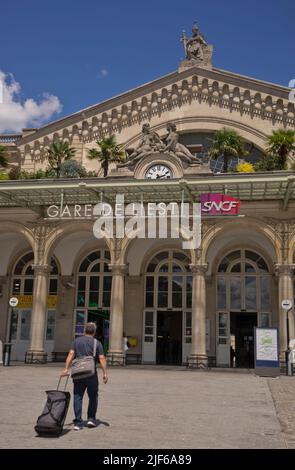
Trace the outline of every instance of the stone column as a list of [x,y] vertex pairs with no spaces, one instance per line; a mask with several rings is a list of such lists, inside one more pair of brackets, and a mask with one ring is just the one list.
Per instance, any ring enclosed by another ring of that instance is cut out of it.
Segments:
[[[287,346],[287,339],[286,316],[286,311],[282,309],[281,304],[283,299],[289,299],[294,303],[293,276],[293,272],[295,268],[295,264],[275,264],[275,270],[278,277],[278,296],[279,328],[280,346],[280,350],[281,354],[286,350]],[[289,320],[289,329],[290,339],[295,338],[294,317],[294,305],[293,308],[288,314]]]
[[124,279],[127,269],[126,265],[108,265],[112,272],[112,285],[111,298],[110,321],[110,336],[108,358],[108,363],[112,365],[124,365],[123,340],[123,325],[124,303]]
[[47,359],[47,355],[44,349],[45,334],[47,306],[48,286],[48,279],[51,268],[49,265],[32,265],[35,275],[34,279],[33,302],[31,325],[31,340],[29,349],[26,355],[26,362],[33,363],[45,363]]
[[205,277],[208,266],[207,264],[201,264],[197,265],[191,265],[192,275],[193,275],[192,290],[192,338],[191,353],[188,360],[188,366],[191,367],[203,368],[208,366],[208,358],[206,350],[206,281]]
[[0,340],[2,340],[3,344],[6,342],[7,334],[9,326],[9,285],[7,276],[0,276],[0,313],[1,311],[0,318]]

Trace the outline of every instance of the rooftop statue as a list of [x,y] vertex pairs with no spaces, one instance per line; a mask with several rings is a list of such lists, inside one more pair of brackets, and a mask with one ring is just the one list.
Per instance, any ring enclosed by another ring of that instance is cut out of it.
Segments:
[[192,36],[189,38],[186,37],[185,31],[183,31],[182,36],[182,40],[184,47],[187,59],[190,60],[198,59],[202,61],[204,60],[204,46],[208,46],[203,36],[199,31],[198,25],[194,24],[192,28]]
[[199,30],[199,29],[195,22],[192,28],[192,35],[188,38],[185,31],[182,32],[181,40],[183,44],[185,55],[185,59],[180,64],[180,72],[184,69],[192,67],[197,65],[197,66],[205,68],[212,68],[212,62],[213,46],[208,44]]

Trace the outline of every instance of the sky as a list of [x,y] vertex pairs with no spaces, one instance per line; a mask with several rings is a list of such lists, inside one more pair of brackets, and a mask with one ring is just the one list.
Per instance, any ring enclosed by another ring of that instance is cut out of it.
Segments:
[[184,55],[180,37],[183,29],[190,34],[193,21],[197,23],[207,42],[214,45],[213,63],[215,67],[286,86],[295,76],[295,0],[108,0],[0,0],[0,132],[18,132],[25,127],[37,127],[105,100],[176,70]]

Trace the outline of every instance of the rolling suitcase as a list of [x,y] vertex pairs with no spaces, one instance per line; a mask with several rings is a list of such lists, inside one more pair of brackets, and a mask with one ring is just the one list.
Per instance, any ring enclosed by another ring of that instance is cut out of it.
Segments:
[[61,376],[56,390],[52,390],[46,391],[47,396],[47,400],[44,408],[42,414],[38,417],[37,422],[35,427],[35,431],[41,436],[58,436],[62,433],[63,427],[69,406],[70,400],[70,393],[66,391],[68,380],[68,375],[63,391],[59,390],[61,380]]

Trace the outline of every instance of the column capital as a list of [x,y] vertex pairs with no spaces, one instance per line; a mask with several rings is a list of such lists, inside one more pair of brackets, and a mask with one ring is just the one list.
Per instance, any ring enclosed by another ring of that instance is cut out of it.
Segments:
[[45,265],[31,264],[32,268],[34,271],[35,275],[43,274],[44,275],[50,274],[52,267],[51,266],[46,264]]
[[293,275],[293,271],[295,270],[295,264],[276,264],[274,265],[275,269],[275,273],[277,276],[284,275]]
[[108,266],[111,271],[113,275],[123,275],[127,274],[128,270],[128,265],[124,264],[109,264]]
[[208,269],[208,263],[203,263],[205,264],[190,264],[190,267],[191,271],[193,274],[197,274],[205,276]]

